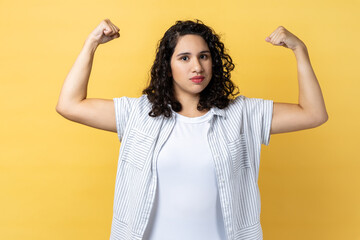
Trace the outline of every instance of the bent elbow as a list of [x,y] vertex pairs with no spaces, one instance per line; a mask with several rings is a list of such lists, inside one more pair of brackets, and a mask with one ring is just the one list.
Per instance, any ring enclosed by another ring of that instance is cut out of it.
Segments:
[[327,112],[326,115],[323,116],[317,120],[317,126],[319,126],[327,122],[329,117],[328,116]]
[[60,114],[61,115],[62,115],[63,109],[57,104],[55,108],[56,112]]
[[58,104],[55,108],[56,112],[62,116],[63,117],[69,119],[68,115],[69,115],[68,111],[63,107],[60,107]]
[[328,121],[329,118],[327,114],[324,118],[324,123]]
[[60,113],[60,109],[59,109],[58,105],[56,105],[55,110],[57,113]]

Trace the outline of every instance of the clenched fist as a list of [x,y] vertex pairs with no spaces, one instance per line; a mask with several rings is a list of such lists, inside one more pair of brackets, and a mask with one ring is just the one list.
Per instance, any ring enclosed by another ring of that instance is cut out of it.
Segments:
[[94,42],[98,45],[108,42],[116,38],[120,37],[119,28],[112,23],[109,19],[106,19],[102,21],[101,22],[91,33],[88,37],[87,39]]
[[265,39],[265,41],[272,43],[274,45],[278,46],[282,46],[294,50],[299,47],[301,46],[305,46],[305,44],[298,38],[297,37],[282,26],[279,26],[270,36]]

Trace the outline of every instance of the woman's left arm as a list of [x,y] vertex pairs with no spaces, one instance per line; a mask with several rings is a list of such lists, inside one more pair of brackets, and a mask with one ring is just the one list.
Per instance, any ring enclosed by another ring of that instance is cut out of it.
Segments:
[[320,86],[311,65],[307,48],[302,41],[283,27],[280,26],[269,36],[265,40],[277,46],[282,46],[293,50],[297,61],[297,67],[299,86],[299,103],[297,104],[274,102],[271,128],[270,133],[273,134],[295,131],[317,127],[324,123],[328,120],[328,116],[325,105]]

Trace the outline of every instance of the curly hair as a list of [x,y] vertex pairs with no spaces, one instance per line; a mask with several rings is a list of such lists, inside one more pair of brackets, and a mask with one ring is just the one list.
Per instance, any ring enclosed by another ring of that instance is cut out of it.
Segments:
[[225,52],[224,44],[220,41],[220,37],[209,27],[204,25],[202,21],[195,18],[196,22],[188,20],[186,21],[178,21],[166,31],[163,37],[158,43],[156,51],[156,57],[151,69],[151,77],[149,86],[142,91],[143,94],[147,94],[148,99],[152,104],[152,110],[149,112],[149,116],[154,117],[161,115],[168,117],[172,117],[172,112],[169,106],[176,112],[181,111],[182,107],[180,102],[175,97],[173,87],[173,80],[171,76],[171,69],[170,62],[179,37],[188,34],[195,34],[201,36],[208,45],[212,59],[212,77],[208,85],[200,93],[200,98],[196,109],[200,111],[206,109],[210,110],[211,107],[215,106],[221,109],[226,108],[233,99],[228,98],[231,94],[234,98],[239,92],[233,93],[236,87],[230,79],[231,73],[235,66],[232,61],[231,57]]

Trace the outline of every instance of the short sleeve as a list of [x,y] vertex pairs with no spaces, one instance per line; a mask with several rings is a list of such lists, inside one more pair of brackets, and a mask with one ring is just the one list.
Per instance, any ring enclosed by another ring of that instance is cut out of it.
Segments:
[[271,133],[270,135],[271,124],[272,122],[273,108],[273,100],[262,100],[263,115],[262,116],[262,138],[261,143],[267,146],[269,145]]
[[121,142],[131,111],[134,105],[134,103],[137,98],[131,98],[124,96],[123,97],[117,98],[113,98],[115,110],[116,125],[118,137],[119,141]]
[[270,132],[272,119],[273,109],[273,100],[269,100],[258,98],[250,98],[244,97],[247,120],[251,126],[253,133],[257,135],[260,139],[260,143],[268,146],[270,141]]

